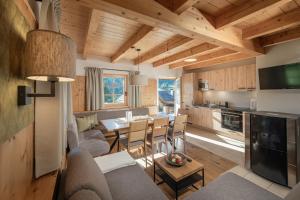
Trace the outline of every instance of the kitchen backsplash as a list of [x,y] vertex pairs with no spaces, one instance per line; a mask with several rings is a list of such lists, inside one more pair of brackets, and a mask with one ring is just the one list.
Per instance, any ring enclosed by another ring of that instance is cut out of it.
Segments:
[[229,106],[232,107],[250,107],[250,99],[252,98],[256,99],[256,91],[240,91],[242,92],[236,91],[238,92],[232,91],[233,92],[227,91],[205,91],[207,92],[203,92],[203,101],[205,104],[208,100],[210,103],[214,103],[219,104],[219,102],[224,103],[225,101],[229,102]]

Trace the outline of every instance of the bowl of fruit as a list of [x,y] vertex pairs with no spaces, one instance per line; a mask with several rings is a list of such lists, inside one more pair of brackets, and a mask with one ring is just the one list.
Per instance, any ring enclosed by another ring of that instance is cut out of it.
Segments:
[[187,159],[185,155],[181,153],[172,153],[166,156],[166,162],[171,165],[173,166],[180,167],[186,164]]

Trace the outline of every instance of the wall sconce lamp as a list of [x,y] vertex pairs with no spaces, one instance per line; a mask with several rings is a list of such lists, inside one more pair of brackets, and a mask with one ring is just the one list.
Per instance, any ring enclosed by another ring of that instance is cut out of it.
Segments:
[[18,86],[18,105],[25,105],[31,102],[27,98],[34,97],[55,97],[55,82],[69,82],[74,81],[76,72],[76,46],[72,39],[60,33],[52,31],[46,30],[34,30],[27,33],[27,39],[25,49],[24,59],[25,75],[27,79],[38,81],[46,81],[51,83],[51,88],[49,94],[34,93],[30,93],[31,89],[25,86]]

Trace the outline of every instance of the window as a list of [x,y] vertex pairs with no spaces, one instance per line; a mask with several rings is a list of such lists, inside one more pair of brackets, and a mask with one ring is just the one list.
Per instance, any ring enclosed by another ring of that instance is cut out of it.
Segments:
[[127,104],[127,75],[125,75],[105,74],[103,78],[104,96],[104,104],[109,107],[109,106],[113,106],[117,105],[122,106],[126,106]]

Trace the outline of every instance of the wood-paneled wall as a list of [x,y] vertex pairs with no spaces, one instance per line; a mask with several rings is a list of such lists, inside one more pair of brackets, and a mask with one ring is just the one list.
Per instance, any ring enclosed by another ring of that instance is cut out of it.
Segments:
[[146,86],[142,86],[141,91],[141,103],[143,107],[154,106],[152,105],[157,105],[157,80],[155,79],[149,79],[148,81],[148,85]]
[[0,192],[1,196],[0,199],[7,200],[21,200],[26,199],[27,192],[31,187],[32,180],[33,174],[33,123],[32,123],[3,144],[0,144]]
[[73,111],[76,112],[80,112],[85,111],[85,76],[76,76],[76,78],[74,82],[72,84],[72,89],[73,107]]

